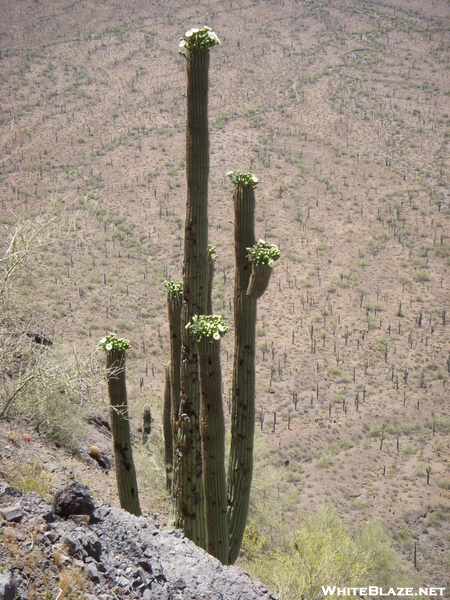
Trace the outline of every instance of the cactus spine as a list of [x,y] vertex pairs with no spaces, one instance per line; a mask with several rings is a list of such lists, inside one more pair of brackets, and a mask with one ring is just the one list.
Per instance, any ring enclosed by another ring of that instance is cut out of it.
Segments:
[[125,372],[126,350],[131,346],[127,340],[118,339],[113,333],[99,341],[99,347],[106,351],[107,380],[110,403],[110,415],[114,449],[116,477],[121,508],[137,516],[141,516],[136,475],[132,454],[129,418],[128,414]]
[[172,487],[173,457],[173,441],[172,432],[171,387],[169,365],[165,365],[165,383],[163,409],[163,425],[165,454],[166,476],[166,485],[168,490],[170,491]]
[[199,420],[200,398],[197,351],[185,327],[196,314],[204,314],[207,308],[208,272],[208,219],[207,215],[209,163],[208,100],[209,49],[219,43],[214,33],[206,27],[202,30],[189,30],[181,40],[186,69],[186,100],[187,106],[186,129],[186,171],[187,189],[183,268],[183,285],[181,389],[180,405],[178,418],[177,461],[178,478],[175,502],[175,525],[182,528],[186,536],[201,547],[205,547],[205,522],[202,477],[202,462]]

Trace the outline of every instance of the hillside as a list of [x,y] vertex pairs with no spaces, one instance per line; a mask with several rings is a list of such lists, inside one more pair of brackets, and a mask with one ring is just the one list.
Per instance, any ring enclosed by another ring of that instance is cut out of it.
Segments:
[[[25,0],[5,3],[0,34],[0,123],[1,127],[0,208],[2,256],[16,218],[49,210],[69,223],[52,245],[37,251],[14,281],[15,302],[28,314],[30,325],[52,338],[57,356],[90,358],[104,332],[115,331],[131,340],[127,376],[141,491],[146,511],[155,505],[165,521],[169,512],[161,466],[161,398],[169,352],[164,279],[181,279],[185,191],[184,158],[185,81],[183,60],[178,54],[178,39],[189,26],[208,24],[223,43],[211,55],[209,116],[211,153],[209,221],[210,241],[218,251],[213,305],[231,327],[222,344],[224,399],[230,398],[232,355],[233,238],[231,188],[225,174],[229,169],[252,170],[258,177],[256,235],[278,245],[282,253],[268,290],[258,305],[257,408],[257,448],[251,522],[270,538],[278,527],[289,534],[301,513],[329,499],[347,524],[358,531],[369,519],[383,523],[406,562],[413,565],[414,547],[420,584],[446,586],[450,564],[450,410],[448,384],[450,369],[449,302],[450,232],[449,165],[450,119],[449,43],[450,9],[446,1],[287,1],[210,0],[209,4],[143,1],[116,2]],[[92,442],[111,454],[109,436],[93,423],[85,433],[78,429],[69,443],[85,453]],[[101,357],[95,356],[88,413],[98,416],[106,410],[106,390],[99,377]],[[137,430],[145,403],[150,403],[155,417],[150,458],[140,446]],[[86,478],[95,480],[98,493],[117,505],[113,482],[102,473],[86,471]],[[0,410],[15,382],[6,378],[0,397]],[[1,469],[13,473],[19,468],[12,453]],[[23,427],[11,435],[20,439]]]

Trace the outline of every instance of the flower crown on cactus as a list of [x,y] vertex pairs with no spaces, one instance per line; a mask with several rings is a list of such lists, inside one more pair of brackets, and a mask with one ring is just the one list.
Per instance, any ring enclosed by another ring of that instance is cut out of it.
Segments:
[[233,182],[236,185],[241,185],[248,188],[254,189],[257,185],[259,183],[259,179],[255,175],[250,172],[241,173],[238,169],[236,172],[231,171],[226,174]]
[[180,41],[179,47],[185,49],[185,51],[179,51],[180,54],[190,61],[193,57],[194,52],[197,50],[204,53],[209,52],[210,48],[221,44],[216,34],[209,27],[205,26],[201,29],[193,28],[187,31]]
[[167,291],[170,296],[180,296],[182,295],[183,287],[182,282],[168,281],[164,281],[164,285]]
[[269,245],[263,240],[260,239],[253,247],[246,248],[248,252],[247,258],[251,261],[259,265],[266,265],[270,267],[273,267],[276,260],[280,259],[280,252],[276,245],[273,244]]
[[130,341],[123,338],[119,339],[114,333],[110,333],[105,337],[98,341],[98,349],[102,349],[108,352],[112,351],[116,352],[125,351],[131,347]]
[[186,325],[186,329],[190,329],[195,342],[198,343],[204,339],[217,341],[227,333],[228,327],[223,321],[221,316],[215,315],[194,315],[191,322]]

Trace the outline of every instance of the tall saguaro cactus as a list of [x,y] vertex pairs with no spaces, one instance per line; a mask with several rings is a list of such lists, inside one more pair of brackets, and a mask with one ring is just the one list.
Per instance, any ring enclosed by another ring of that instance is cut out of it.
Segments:
[[106,351],[107,380],[110,403],[110,415],[114,449],[116,477],[120,503],[121,507],[132,514],[140,517],[141,513],[136,475],[132,454],[129,418],[128,414],[125,372],[126,351],[130,346],[129,340],[119,339],[112,333],[99,341],[98,347]]
[[[206,28],[189,30],[181,40],[182,54],[186,60],[187,94],[186,143],[186,164],[187,194],[182,284],[166,282],[171,343],[171,377],[173,430],[176,443],[174,450],[173,525],[182,528],[187,536],[226,564],[233,563],[238,555],[246,525],[253,468],[253,447],[255,408],[255,348],[256,304],[267,288],[274,262],[280,256],[276,246],[267,244],[261,240],[256,244],[254,234],[255,188],[259,180],[251,173],[232,172],[228,174],[234,182],[235,236],[236,269],[234,303],[235,338],[230,461],[227,486],[225,482],[224,421],[222,404],[219,341],[226,329],[220,317],[212,316],[212,290],[215,256],[214,247],[208,246],[207,185],[209,170],[209,146],[207,108],[209,49],[219,43],[215,34]],[[182,294],[181,320],[179,298]],[[179,387],[175,378],[181,373]],[[178,340],[181,335],[181,348]]]
[[207,216],[209,160],[208,105],[208,89],[209,53],[211,48],[219,44],[217,37],[208,27],[199,30],[195,29],[187,31],[180,44],[181,52],[185,58],[187,87],[186,92],[187,111],[186,124],[186,172],[187,188],[183,270],[181,394],[178,422],[177,459],[178,481],[175,502],[175,526],[182,527],[187,537],[203,548],[205,544],[205,525],[202,477],[202,464],[199,417],[200,392],[199,388],[197,351],[185,327],[194,315],[206,313],[207,307],[208,273],[208,220]]
[[221,316],[194,316],[192,323],[187,325],[191,331],[198,350],[201,393],[200,425],[202,444],[203,474],[203,483],[205,502],[206,532],[206,550],[224,564],[228,564],[227,496],[224,458],[225,454],[225,426],[222,399],[222,385],[220,359],[220,339],[226,332],[228,328],[222,321]]

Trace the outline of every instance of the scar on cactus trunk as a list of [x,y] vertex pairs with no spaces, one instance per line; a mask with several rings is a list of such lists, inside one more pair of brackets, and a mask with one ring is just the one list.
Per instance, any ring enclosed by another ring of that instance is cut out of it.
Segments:
[[[234,212],[235,263],[234,308],[235,340],[232,382],[231,443],[227,484],[228,506],[229,564],[233,564],[238,556],[244,533],[248,514],[250,493],[253,471],[254,426],[255,418],[255,340],[257,305],[257,300],[261,295],[259,291],[267,288],[268,280],[266,274],[263,281],[257,269],[255,275],[254,263],[258,266],[268,252],[261,247],[271,248],[271,256],[276,254],[273,246],[268,247],[261,239],[256,245],[254,233],[255,191],[258,180],[252,173],[239,173],[228,173],[234,184],[233,198]],[[257,294],[251,293],[252,286],[258,290]],[[254,254],[256,259],[251,261]]]
[[116,477],[119,497],[121,508],[137,516],[141,516],[136,475],[132,454],[129,418],[128,414],[125,372],[126,351],[130,346],[129,340],[119,339],[112,333],[99,341],[98,347],[106,351],[107,380],[110,403],[110,414],[115,460]]
[[200,316],[193,318],[192,324],[188,324],[196,343],[199,360],[200,384],[201,392],[200,423],[202,446],[203,474],[203,483],[205,502],[206,534],[206,550],[224,564],[228,564],[227,496],[224,457],[225,459],[225,424],[222,400],[222,386],[220,356],[220,339],[226,332],[228,328],[219,316]]
[[199,415],[200,397],[197,350],[185,327],[195,314],[204,314],[207,309],[208,277],[208,220],[207,216],[209,161],[208,105],[208,78],[210,49],[219,43],[216,35],[208,27],[198,30],[189,30],[181,40],[181,52],[185,59],[186,73],[186,176],[187,186],[183,270],[183,298],[181,336],[182,351],[181,374],[181,386],[176,457],[177,485],[174,501],[174,526],[182,528],[186,536],[200,546],[205,548],[205,520],[202,475],[202,462]]

